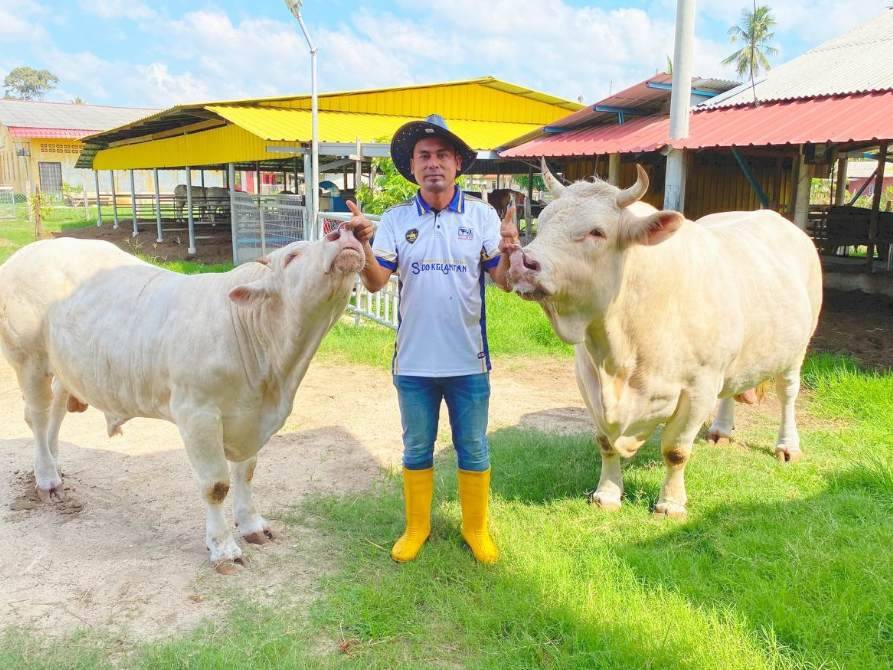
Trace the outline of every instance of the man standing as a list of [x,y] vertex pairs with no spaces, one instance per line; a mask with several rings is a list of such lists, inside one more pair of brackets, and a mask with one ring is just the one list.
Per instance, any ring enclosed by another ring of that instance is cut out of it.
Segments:
[[395,270],[400,276],[400,318],[393,362],[393,379],[397,390],[403,429],[403,471],[406,529],[393,548],[390,556],[399,563],[414,559],[430,534],[430,511],[433,492],[433,458],[441,401],[446,401],[459,466],[458,475],[462,520],[461,534],[479,562],[494,563],[499,553],[488,532],[488,503],[490,484],[489,450],[486,436],[490,390],[489,377],[490,363],[486,332],[484,270],[505,290],[510,254],[502,252],[518,241],[511,208],[501,226],[493,207],[462,192],[454,180],[473,163],[477,153],[448,129],[442,117],[433,114],[424,121],[410,122],[398,129],[391,142],[391,156],[401,175],[420,186],[415,197],[384,212],[371,246],[372,226],[351,202],[353,234],[365,245],[366,265],[360,276],[368,290],[374,292],[384,287]]

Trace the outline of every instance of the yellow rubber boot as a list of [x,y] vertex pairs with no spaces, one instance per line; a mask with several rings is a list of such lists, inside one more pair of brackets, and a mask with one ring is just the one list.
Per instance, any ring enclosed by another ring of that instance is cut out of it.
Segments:
[[471,549],[474,556],[481,563],[495,563],[500,555],[489,534],[488,527],[488,504],[491,469],[482,472],[470,471],[459,469],[458,473],[459,495],[462,512],[462,522],[461,535]]
[[415,559],[420,550],[430,533],[430,514],[433,492],[433,467],[422,470],[415,470],[403,469],[403,482],[406,520],[406,528],[403,534],[394,545],[391,552],[391,558],[398,562],[407,562]]

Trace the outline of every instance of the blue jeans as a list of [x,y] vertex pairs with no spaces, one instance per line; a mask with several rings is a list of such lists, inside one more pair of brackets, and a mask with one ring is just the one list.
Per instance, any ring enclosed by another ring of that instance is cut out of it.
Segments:
[[442,399],[446,401],[454,445],[457,452],[459,469],[473,471],[483,471],[489,469],[489,450],[486,436],[490,390],[489,373],[482,373],[453,377],[423,377],[399,375],[394,375],[394,383],[397,390],[402,422],[404,451],[403,463],[405,468],[411,470],[427,469],[433,466],[433,456]]

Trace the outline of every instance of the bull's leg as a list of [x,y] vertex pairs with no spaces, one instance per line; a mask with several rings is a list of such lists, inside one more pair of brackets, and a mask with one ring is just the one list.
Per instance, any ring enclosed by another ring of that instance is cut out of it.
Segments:
[[223,504],[230,487],[229,473],[223,447],[222,426],[219,414],[215,410],[194,407],[187,401],[177,401],[172,397],[171,405],[176,422],[184,442],[187,454],[193,467],[206,508],[206,543],[210,553],[210,561],[223,572],[235,562],[241,564],[242,553],[231,532],[223,514]]
[[725,398],[720,400],[717,407],[717,413],[709,429],[707,437],[708,441],[715,443],[719,443],[721,439],[730,439],[734,428],[734,423],[735,401],[734,397]]
[[588,501],[608,511],[615,511],[620,509],[623,490],[621,462],[621,456],[606,436],[601,435],[597,438],[600,448],[602,468],[597,488],[588,494]]
[[31,358],[15,368],[25,403],[25,416],[34,436],[35,442],[35,459],[34,472],[38,497],[44,502],[55,502],[63,499],[63,485],[48,438],[53,406],[53,392],[51,386],[51,375],[48,374],[45,361],[40,358]]
[[797,462],[802,456],[798,432],[795,419],[795,403],[800,387],[800,364],[797,367],[786,371],[776,377],[776,387],[781,407],[781,422],[775,450],[776,457],[782,462]]
[[666,469],[666,474],[654,512],[656,516],[676,518],[685,518],[686,512],[687,496],[684,479],[684,471],[691,454],[692,445],[699,430],[708,417],[715,401],[715,390],[711,393],[700,393],[696,391],[683,391],[674,414],[665,426],[661,441],[661,450]]
[[58,468],[58,445],[60,428],[68,410],[69,393],[64,389],[58,379],[54,379],[51,386],[53,397],[50,412],[47,438],[51,454]]
[[233,486],[233,496],[234,518],[240,534],[247,541],[254,544],[265,544],[274,538],[269,522],[256,511],[253,500],[251,487],[256,464],[256,457],[241,462],[230,462],[230,468],[231,478]]

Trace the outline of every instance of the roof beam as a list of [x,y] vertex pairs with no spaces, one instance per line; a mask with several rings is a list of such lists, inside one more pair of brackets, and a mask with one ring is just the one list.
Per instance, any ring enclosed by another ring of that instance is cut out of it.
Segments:
[[[714,90],[691,88],[691,95],[708,98],[716,97],[720,92]],[[657,90],[670,91],[672,90],[672,84],[662,82],[650,81],[646,83],[646,87]]]
[[188,125],[175,128],[146,135],[142,135],[108,143],[108,148],[123,146],[178,136],[224,126],[226,125],[226,121],[219,118],[215,118]]

